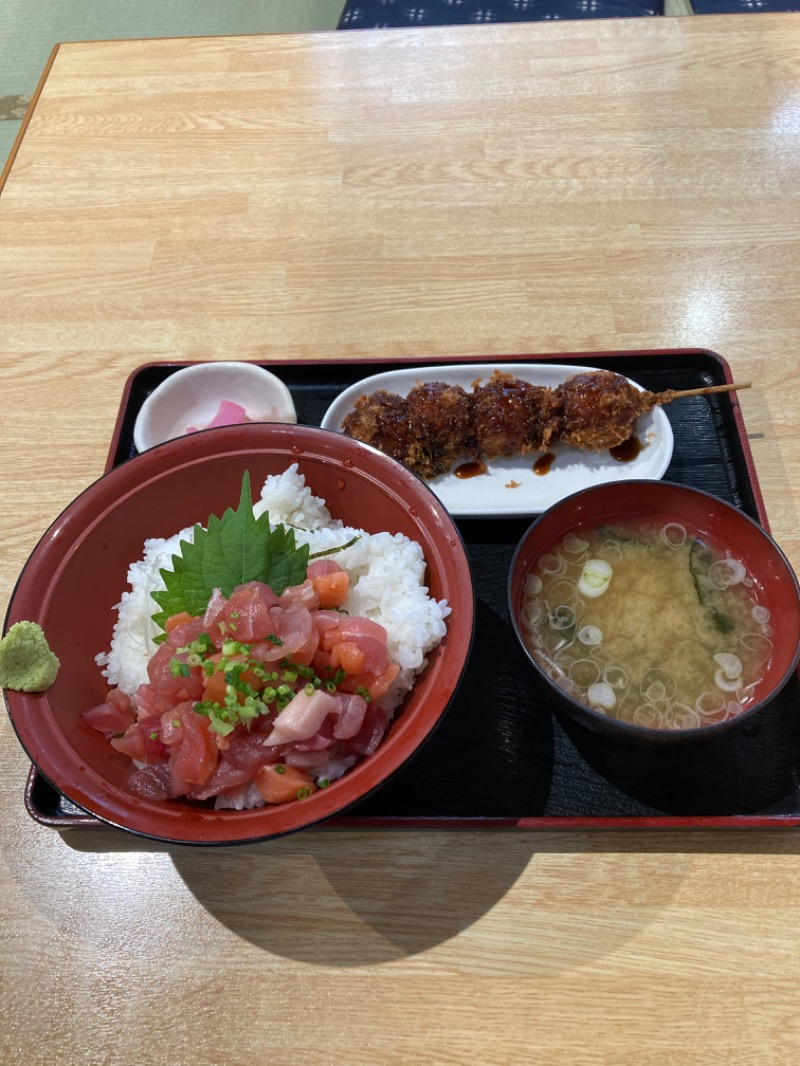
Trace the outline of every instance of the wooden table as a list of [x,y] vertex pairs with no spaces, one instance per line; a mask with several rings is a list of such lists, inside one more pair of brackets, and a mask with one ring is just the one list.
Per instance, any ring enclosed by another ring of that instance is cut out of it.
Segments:
[[[53,517],[101,471],[124,380],[137,364],[164,359],[370,357],[708,346],[728,359],[737,378],[755,382],[741,400],[772,529],[796,567],[800,566],[800,374],[800,22],[793,16],[751,15],[241,38],[67,44],[53,54],[0,197],[0,387],[2,398],[0,596],[5,604],[26,556]],[[798,1062],[797,984],[800,977],[800,860],[796,832],[309,832],[277,843],[231,851],[164,849],[104,829],[60,834],[31,822],[21,803],[27,764],[7,720],[0,723],[3,1061],[10,1063],[365,1063],[773,1064]]]

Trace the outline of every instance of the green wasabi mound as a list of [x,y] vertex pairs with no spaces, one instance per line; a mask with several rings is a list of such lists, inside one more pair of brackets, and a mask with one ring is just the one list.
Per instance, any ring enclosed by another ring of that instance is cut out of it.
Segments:
[[60,666],[59,660],[51,650],[40,626],[33,622],[21,621],[13,624],[0,642],[0,687],[25,692],[42,692],[51,686],[55,680]]

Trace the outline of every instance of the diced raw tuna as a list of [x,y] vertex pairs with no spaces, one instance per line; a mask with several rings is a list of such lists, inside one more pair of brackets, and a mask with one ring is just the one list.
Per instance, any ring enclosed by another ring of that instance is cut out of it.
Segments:
[[[194,712],[192,702],[184,702],[173,710],[173,718],[181,724],[177,727],[182,733],[181,739],[174,744],[169,763],[171,774],[173,794],[183,795],[190,791],[192,786],[205,783],[213,772],[219,759],[219,750],[209,730],[208,719]],[[162,730],[162,738],[165,744],[169,742]]]
[[[173,675],[170,663],[173,658],[183,660],[185,656],[176,655],[176,648],[165,642],[151,659],[148,665],[148,673],[149,681],[154,693],[173,697],[173,703],[191,699],[195,700],[200,699],[202,691],[202,678],[196,673],[186,677]],[[197,633],[190,639],[195,639]]]
[[324,749],[316,751],[302,751],[294,749],[286,753],[283,761],[287,766],[291,766],[307,770],[312,770],[325,765],[330,761],[330,757],[328,749]]
[[222,613],[225,624],[224,635],[233,637],[238,641],[247,643],[266,639],[271,630],[270,608],[277,604],[278,598],[269,586],[260,582],[252,581],[236,588],[231,595]]
[[328,558],[321,558],[323,559],[314,560],[310,562],[307,568],[307,578],[313,581],[315,578],[341,572],[342,568],[335,560]]
[[130,702],[126,696],[127,706],[117,699],[113,698],[116,690],[112,690],[106,701],[90,709],[83,712],[81,716],[88,725],[109,737],[125,732],[135,721],[135,715]]
[[281,594],[280,601],[281,606],[287,607],[293,604],[299,604],[305,607],[309,610],[314,610],[319,607],[319,597],[311,581],[307,579],[302,584],[295,586],[290,586]]
[[372,754],[377,748],[386,731],[388,722],[386,713],[378,704],[370,703],[367,707],[362,725],[357,735],[348,742],[350,750],[364,756]]
[[365,699],[359,695],[344,695],[339,697],[342,705],[342,710],[333,731],[334,737],[341,739],[349,739],[355,737],[359,732],[363,724],[368,705]]
[[156,801],[166,800],[170,795],[170,770],[168,764],[162,763],[133,770],[128,779],[128,787],[138,795],[147,800]]
[[[139,687],[134,702],[114,688],[102,704],[83,713],[84,721],[106,735],[113,747],[142,767],[130,774],[130,789],[148,800],[185,797],[202,803],[217,797],[219,807],[251,806],[255,796],[274,803],[295,799],[322,778],[335,779],[378,746],[387,729],[387,716],[377,703],[399,670],[389,661],[384,627],[335,609],[319,609],[326,596],[333,600],[342,594],[343,583],[328,587],[324,582],[346,574],[334,560],[322,559],[310,564],[307,580],[277,596],[267,585],[254,581],[237,587],[227,598],[216,588],[202,617],[176,614],[167,623],[167,638],[148,663],[148,682]],[[189,645],[205,633],[211,640],[190,663]],[[292,698],[281,712],[275,710],[276,691]],[[237,647],[222,649],[232,639]]]

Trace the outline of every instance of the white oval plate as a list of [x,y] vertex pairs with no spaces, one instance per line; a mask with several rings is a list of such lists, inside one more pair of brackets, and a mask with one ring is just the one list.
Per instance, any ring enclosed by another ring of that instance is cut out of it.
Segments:
[[[566,496],[599,483],[638,479],[658,480],[664,476],[671,458],[674,440],[670,423],[660,406],[640,418],[636,435],[644,447],[638,456],[628,463],[616,460],[607,452],[588,452],[558,444],[551,449],[555,458],[546,475],[537,475],[532,469],[537,453],[494,460],[489,464],[487,474],[467,479],[458,478],[452,471],[430,480],[428,484],[453,515],[464,517],[530,515],[540,513]],[[329,408],[321,422],[321,428],[341,431],[343,420],[361,396],[382,389],[405,397],[416,384],[438,381],[459,385],[468,391],[476,379],[485,384],[496,370],[508,372],[529,383],[554,388],[576,374],[598,368],[546,364],[504,363],[455,365],[445,364],[423,368],[399,369],[366,378],[343,391]]]

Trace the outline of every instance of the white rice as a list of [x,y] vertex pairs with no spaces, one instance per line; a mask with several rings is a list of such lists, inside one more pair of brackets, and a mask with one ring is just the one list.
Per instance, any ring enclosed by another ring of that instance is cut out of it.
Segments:
[[[380,702],[388,712],[394,710],[414,684],[414,678],[426,665],[427,657],[446,633],[445,618],[452,612],[446,601],[433,600],[423,583],[426,565],[420,545],[401,534],[382,533],[370,535],[332,518],[323,500],[313,495],[295,464],[282,474],[268,477],[253,510],[257,517],[268,509],[271,525],[293,525],[298,543],[308,543],[312,554],[345,543],[357,535],[357,542],[333,557],[350,577],[350,594],[343,608],[350,614],[371,618],[387,630],[389,656],[401,669],[386,696]],[[179,541],[192,539],[193,527],[164,540],[152,539],[145,542],[143,559],[133,564],[127,573],[130,591],[123,592],[113,633],[110,651],[97,655],[97,661],[109,683],[132,696],[147,679],[147,663],[157,647],[153,639],[159,630],[150,617],[158,609],[150,594],[165,587],[159,570],[170,569],[172,556],[179,554]]]
[[118,616],[113,631],[110,651],[95,656],[97,662],[110,685],[116,686],[132,697],[140,684],[147,683],[147,664],[157,648],[154,638],[160,630],[150,617],[160,609],[150,594],[166,587],[160,573],[161,569],[172,569],[172,557],[180,554],[179,541],[193,541],[194,527],[190,527],[166,539],[149,539],[145,541],[143,558],[130,566],[126,576],[131,590],[122,592],[120,603],[115,606]]

